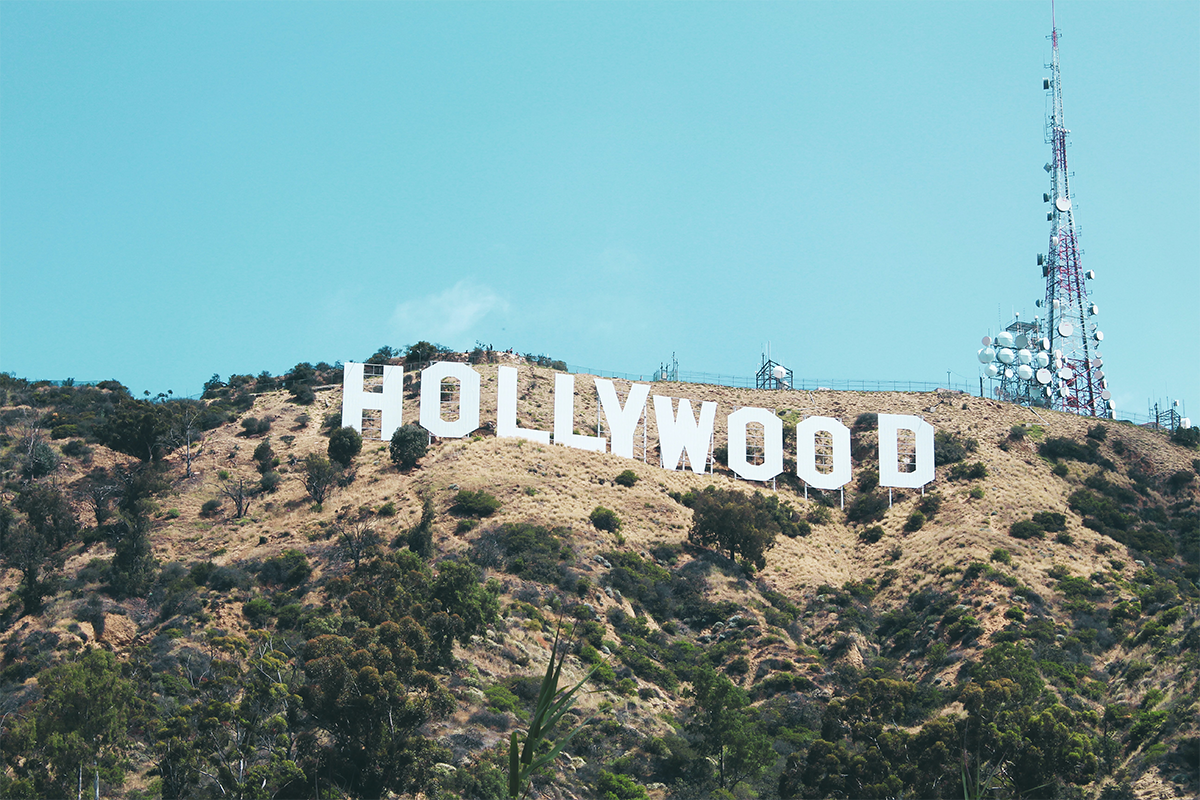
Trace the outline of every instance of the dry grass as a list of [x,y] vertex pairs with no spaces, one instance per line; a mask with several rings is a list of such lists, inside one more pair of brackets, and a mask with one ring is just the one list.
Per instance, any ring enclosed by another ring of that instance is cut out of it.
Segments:
[[[178,509],[178,518],[157,524],[154,548],[160,562],[207,560],[222,564],[269,557],[293,546],[311,555],[319,570],[343,568],[329,557],[331,544],[317,537],[322,523],[394,502],[397,516],[375,520],[388,541],[420,519],[421,498],[430,497],[438,512],[434,543],[443,554],[465,548],[478,532],[458,535],[449,508],[456,489],[487,489],[504,503],[483,527],[515,520],[570,530],[583,560],[616,544],[615,536],[594,530],[587,517],[598,504],[614,510],[622,521],[621,535],[636,550],[685,540],[692,513],[667,495],[709,486],[774,493],[803,513],[811,504],[791,489],[737,480],[724,470],[702,475],[659,468],[653,414],[647,414],[649,452],[643,453],[639,426],[634,459],[494,436],[496,365],[476,365],[482,376],[482,428],[468,439],[436,441],[418,469],[403,474],[390,464],[386,442],[365,441],[353,485],[335,491],[319,511],[305,494],[297,463],[309,452],[325,452],[322,416],[340,412],[341,387],[319,392],[313,406],[297,407],[283,391],[260,395],[246,415],[273,418],[270,436],[284,479],[277,493],[257,497],[245,519],[231,519],[228,501],[223,516],[207,520],[199,514],[203,503],[219,495],[221,473],[258,480],[251,454],[263,437],[244,437],[236,423],[208,432],[193,466],[194,478],[178,481],[169,496],[160,500],[161,510]],[[1037,411],[954,393],[894,393],[763,391],[678,383],[654,383],[652,393],[718,404],[715,441],[724,442],[726,415],[745,405],[838,418],[849,427],[862,412],[919,414],[936,428],[978,440],[978,452],[968,457],[987,464],[986,496],[978,501],[967,496],[969,484],[947,481],[944,468],[925,490],[941,492],[945,500],[938,516],[916,533],[904,533],[903,524],[919,500],[920,492],[899,490],[882,523],[886,535],[874,545],[859,542],[856,528],[837,522],[814,526],[810,537],[779,540],[761,576],[769,586],[795,599],[812,594],[820,583],[838,586],[896,569],[901,577],[881,597],[896,602],[916,587],[936,582],[938,568],[985,561],[997,546],[1012,551],[1015,575],[1043,595],[1052,590],[1044,572],[1058,562],[1081,576],[1106,567],[1108,558],[1129,558],[1120,549],[1103,558],[1093,551],[1099,535],[1081,526],[1067,508],[1067,497],[1096,467],[1072,463],[1067,478],[1054,477],[1030,438],[1001,448],[1014,424],[1037,425],[1044,435],[1082,439],[1095,420],[1049,411]],[[1190,466],[1189,453],[1168,444],[1160,434],[1125,424],[1109,424],[1109,443],[1119,438],[1127,448],[1124,459],[1159,477]],[[519,425],[549,430],[552,424],[554,372],[526,365],[519,368]],[[1013,539],[1006,534],[1011,523],[1044,510],[1066,513],[1075,545]],[[576,376],[576,430],[595,433],[597,401],[590,376]],[[95,466],[127,465],[133,460],[97,447]],[[102,545],[68,559],[68,571],[106,553]],[[613,483],[616,474],[631,468],[641,479],[630,489]],[[404,418],[410,423],[419,417],[416,394],[405,399]],[[70,460],[60,480],[69,485],[84,469]],[[892,564],[884,555],[898,544],[904,553]],[[17,575],[9,570],[0,588],[13,589]],[[183,473],[179,453],[170,456],[177,475]],[[617,391],[624,396],[630,383],[616,380]],[[996,620],[984,618],[986,628],[1000,627]]]

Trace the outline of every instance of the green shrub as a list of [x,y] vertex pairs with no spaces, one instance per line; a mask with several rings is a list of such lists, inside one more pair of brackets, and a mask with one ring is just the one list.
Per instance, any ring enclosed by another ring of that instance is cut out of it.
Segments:
[[628,469],[622,472],[614,478],[614,483],[624,487],[633,487],[639,478],[632,470]]
[[277,490],[282,481],[282,476],[277,471],[270,471],[263,473],[260,479],[260,490],[267,493],[272,493]]
[[1061,478],[1066,477],[1069,471],[1065,463],[1056,463],[1051,469],[1052,474]]
[[330,460],[344,467],[349,467],[354,458],[362,451],[362,438],[358,431],[352,427],[346,426],[338,429],[331,434],[328,445],[328,456]]
[[878,414],[873,412],[866,412],[858,415],[852,425],[851,432],[859,433],[876,428],[878,423]]
[[981,462],[968,463],[956,463],[948,470],[948,477],[952,480],[982,480],[988,476],[986,465]]
[[243,604],[243,613],[250,622],[256,626],[261,626],[265,621],[269,619],[273,612],[273,608],[271,602],[267,599],[261,596],[257,596]]
[[968,496],[973,499],[982,499],[985,495],[985,491],[983,487],[978,485],[973,487],[968,491]]
[[72,439],[62,446],[61,450],[63,454],[73,457],[85,462],[89,461],[93,453],[93,449],[87,445],[80,439]]
[[918,510],[911,513],[904,526],[905,532],[914,532],[920,529],[924,524],[926,520],[925,514]]
[[602,769],[596,782],[596,792],[599,800],[645,800],[648,796],[646,790],[627,775],[609,772]]
[[271,558],[264,562],[258,576],[261,583],[272,585],[282,585],[288,587],[295,587],[305,582],[313,571],[305,554],[297,549],[287,549],[282,554]]
[[818,503],[811,507],[806,516],[806,521],[812,524],[819,525],[829,524],[832,520],[832,513],[829,507]]
[[460,490],[456,495],[451,509],[454,513],[465,516],[480,517],[489,516],[499,510],[502,504],[498,499],[483,489],[474,492],[467,490]]
[[936,493],[930,493],[921,498],[916,509],[925,515],[926,520],[932,520],[941,508],[943,501],[942,495]]
[[972,438],[964,441],[951,432],[942,430],[935,433],[934,442],[934,449],[935,465],[940,466],[956,462],[962,461],[969,452],[974,452],[977,448],[977,443]]
[[1074,537],[1069,533],[1065,531],[1061,531],[1056,534],[1055,541],[1061,544],[1067,545],[1069,546],[1074,544]]
[[1105,441],[1107,436],[1107,428],[1102,424],[1098,424],[1089,428],[1086,434],[1088,438],[1098,441]]
[[1002,563],[1007,565],[1011,565],[1011,555],[1009,551],[1003,548],[995,548],[991,555],[991,560],[997,562]]
[[1024,424],[1016,424],[1011,427],[1008,438],[1013,441],[1020,441],[1024,439],[1026,435],[1026,430]]
[[858,534],[858,538],[866,543],[873,544],[879,541],[884,535],[884,529],[880,526],[876,525],[865,529]]
[[1056,532],[1065,530],[1065,526],[1066,518],[1064,514],[1053,512],[1044,511],[1035,513],[1032,518],[1032,521],[1042,528],[1045,532]]
[[408,424],[396,429],[391,438],[390,449],[390,457],[393,464],[403,470],[408,470],[414,467],[427,452],[428,442],[428,435],[422,428],[413,424]]
[[615,512],[601,506],[597,506],[591,513],[589,518],[592,524],[597,530],[609,532],[616,532],[620,527],[621,523],[619,518]]
[[271,418],[265,418],[260,419],[253,417],[246,417],[241,420],[241,426],[243,429],[243,435],[250,437],[265,434],[271,429]]
[[1043,539],[1045,534],[1044,530],[1036,523],[1031,520],[1024,520],[1013,523],[1010,528],[1010,535],[1015,538],[1024,540],[1031,539]]
[[872,492],[878,487],[879,475],[878,471],[873,469],[865,469],[860,472],[856,484],[858,491],[864,493]]
[[871,492],[858,495],[846,509],[846,517],[849,522],[858,523],[876,522],[882,519],[889,505],[887,496],[881,493]]
[[382,505],[376,512],[377,515],[383,517],[394,517],[397,512],[394,502],[390,501]]
[[200,511],[201,516],[208,517],[215,515],[222,509],[222,502],[218,499],[210,499],[203,504]]
[[52,473],[57,467],[59,463],[59,457],[52,447],[43,440],[39,438],[34,440],[28,454],[23,461],[22,468],[23,474],[29,478],[36,479],[44,477]]
[[265,473],[272,469],[276,464],[274,452],[269,438],[262,441],[255,449],[253,453],[253,459],[257,464],[260,473]]

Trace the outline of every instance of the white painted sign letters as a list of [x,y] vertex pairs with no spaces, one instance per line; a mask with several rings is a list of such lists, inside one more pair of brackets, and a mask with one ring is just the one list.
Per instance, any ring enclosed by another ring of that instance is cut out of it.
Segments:
[[[588,451],[604,452],[610,448],[615,455],[632,459],[634,433],[645,416],[651,386],[632,382],[623,406],[611,379],[594,378],[609,437],[575,433],[575,383],[573,374],[555,373],[553,438],[548,431],[520,427],[517,421],[518,371],[514,366],[497,367],[496,436],[506,438],[522,438],[544,444],[553,443]],[[419,423],[438,438],[465,438],[480,427],[481,377],[470,365],[456,362],[436,362],[421,372]],[[934,427],[916,415],[878,414],[880,487],[920,488],[934,479]],[[676,412],[674,398],[656,395],[652,398],[662,469],[679,470],[685,453],[690,470],[699,475],[706,471],[714,434],[717,403],[703,400],[698,418],[689,399],[680,398]],[[770,409],[743,407],[727,417],[729,468],[745,480],[770,481],[783,471],[783,422]],[[810,417],[797,424],[797,476],[808,485],[823,490],[839,489],[851,480],[850,430],[836,418]],[[342,424],[362,432],[363,411],[381,411],[381,438],[387,441],[402,423],[403,367],[371,365],[374,374],[381,374],[381,391],[364,390],[364,364],[349,362],[344,364]],[[458,418],[448,421],[442,417],[442,388],[446,380],[457,381]],[[749,463],[748,430],[751,425],[761,426],[763,433],[763,464]],[[817,463],[817,435],[826,434],[828,457]]]

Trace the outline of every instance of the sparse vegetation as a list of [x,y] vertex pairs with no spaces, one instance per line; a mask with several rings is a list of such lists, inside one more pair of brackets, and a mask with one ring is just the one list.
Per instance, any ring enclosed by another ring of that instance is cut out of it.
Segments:
[[591,523],[597,530],[614,533],[620,529],[621,525],[620,519],[614,511],[597,505],[591,512],[589,518]]
[[474,491],[460,490],[456,495],[451,509],[454,513],[466,516],[479,517],[487,517],[499,510],[502,504],[497,498],[483,489]]
[[[191,440],[175,439],[181,407],[166,399],[132,402],[123,388],[36,386],[0,374],[0,465],[8,481],[0,505],[0,550],[9,596],[0,600],[0,797],[74,796],[98,774],[103,796],[505,796],[504,754],[479,744],[524,728],[534,718],[548,635],[562,619],[569,672],[596,692],[556,736],[578,727],[565,758],[528,777],[535,792],[624,798],[666,793],[677,797],[947,796],[995,768],[1006,796],[1116,797],[1153,773],[1178,794],[1195,794],[1191,669],[1200,531],[1196,509],[1196,459],[1159,432],[1108,422],[1102,439],[1094,421],[1050,416],[1056,462],[1040,464],[1027,448],[1047,442],[1043,428],[1025,428],[1025,445],[1004,435],[1019,417],[1005,409],[985,426],[968,414],[946,424],[944,475],[977,483],[895,491],[895,511],[877,482],[873,414],[860,414],[854,428],[855,486],[847,486],[845,524],[833,494],[781,479],[777,491],[754,493],[718,474],[712,488],[689,472],[618,472],[610,458],[479,437],[441,445],[420,471],[392,470],[386,443],[374,442],[340,468],[315,426],[246,439],[243,417],[294,419],[286,404],[294,375],[308,391],[337,380],[337,368],[318,363],[280,377],[236,375],[207,384]],[[522,408],[546,414],[554,383],[542,372],[520,387]],[[24,468],[35,437],[62,458],[40,478]],[[92,715],[87,739],[63,720],[76,707]],[[608,518],[599,502],[620,509],[621,529],[598,533]],[[842,420],[862,411],[856,397],[837,394]],[[987,444],[972,465],[969,434],[987,430]],[[452,717],[454,731],[429,737],[430,724]],[[1046,467],[1067,479],[1034,490]],[[337,437],[341,416],[318,400],[333,421],[322,432]],[[1013,446],[994,462],[996,438]],[[245,505],[217,490],[241,488]]]

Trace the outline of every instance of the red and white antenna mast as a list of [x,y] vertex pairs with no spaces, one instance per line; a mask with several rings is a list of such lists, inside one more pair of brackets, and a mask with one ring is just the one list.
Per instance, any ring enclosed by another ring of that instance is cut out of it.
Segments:
[[1051,206],[1046,218],[1051,224],[1048,253],[1036,257],[1046,283],[1045,299],[1036,302],[1044,311],[1031,322],[1017,318],[994,338],[985,336],[978,354],[983,376],[992,380],[994,396],[1003,401],[1056,409],[1082,415],[1112,418],[1113,408],[1099,348],[1104,336],[1095,323],[1098,308],[1091,300],[1087,284],[1096,274],[1082,269],[1067,164],[1067,129],[1064,122],[1062,85],[1059,64],[1059,32],[1054,22],[1052,5],[1052,48],[1051,77],[1043,79],[1043,88],[1052,94],[1052,110],[1046,126],[1046,142],[1052,145],[1052,161],[1044,165],[1050,179],[1050,190],[1042,199]]
[[1048,254],[1039,258],[1046,284],[1041,345],[1050,352],[1051,362],[1046,373],[1039,374],[1043,397],[1051,407],[1076,414],[1112,418],[1113,411],[1099,347],[1104,337],[1096,322],[1098,308],[1091,300],[1088,283],[1096,274],[1082,269],[1067,162],[1067,134],[1063,112],[1063,96],[1059,57],[1059,31],[1054,26],[1052,9],[1052,50],[1051,77],[1043,80],[1043,87],[1052,94],[1052,111],[1047,123],[1047,141],[1052,147],[1052,161],[1044,166],[1050,177],[1050,192],[1044,195],[1044,201],[1051,204],[1046,220],[1051,223]]

